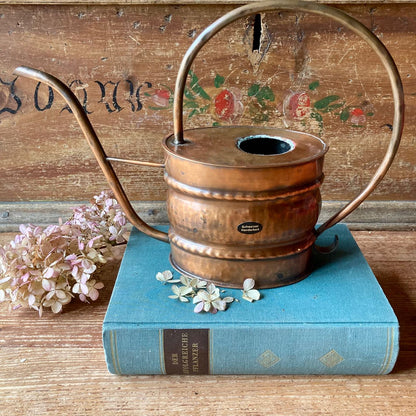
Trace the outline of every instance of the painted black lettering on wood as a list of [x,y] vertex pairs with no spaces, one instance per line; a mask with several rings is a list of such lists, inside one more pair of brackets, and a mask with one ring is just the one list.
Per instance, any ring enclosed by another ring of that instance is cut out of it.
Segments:
[[[107,110],[110,113],[117,111],[118,112],[122,110],[122,107],[118,104],[117,99],[117,91],[120,81],[119,81],[115,83],[111,81],[106,81],[108,82],[103,83],[99,81],[93,81],[99,85],[101,92],[101,99],[98,103],[104,103]],[[113,108],[111,108],[110,104],[105,100],[106,98],[106,88],[109,84],[110,85],[114,86],[111,98],[112,98],[112,104]]]
[[[76,90],[80,90],[81,89],[83,93],[83,97],[80,101],[83,108],[86,114],[91,114],[92,112],[87,109],[88,99],[86,88],[84,87],[84,83],[80,80],[74,80],[68,85],[70,89],[71,88],[75,85],[76,86]],[[67,105],[60,111],[62,112],[65,110],[72,114],[72,111],[68,105]]]
[[152,83],[146,81],[146,82],[138,87],[136,93],[137,108],[136,111],[140,111],[143,107],[143,106],[140,100],[140,93],[141,89],[143,86],[147,86],[148,89],[152,88]]
[[53,103],[54,99],[54,94],[53,90],[49,85],[48,88],[48,100],[47,104],[43,107],[40,107],[39,103],[39,99],[38,95],[39,89],[42,84],[41,82],[38,82],[35,89],[34,96],[34,102],[35,108],[39,111],[44,111],[50,109]]
[[16,95],[15,90],[15,82],[17,78],[17,76],[13,81],[9,82],[3,81],[0,77],[0,84],[4,85],[9,87],[9,95],[15,103],[16,104],[16,108],[12,108],[5,106],[2,108],[0,108],[0,114],[7,112],[12,114],[16,114],[20,108],[22,104],[20,98]]

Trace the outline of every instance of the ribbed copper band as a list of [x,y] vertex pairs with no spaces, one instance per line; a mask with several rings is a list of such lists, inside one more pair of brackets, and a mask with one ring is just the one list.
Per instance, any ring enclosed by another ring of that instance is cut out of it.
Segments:
[[275,244],[269,247],[263,245],[257,246],[220,246],[199,244],[174,234],[171,229],[169,233],[170,242],[179,248],[193,254],[219,259],[234,260],[257,260],[276,259],[280,257],[284,257],[300,253],[310,248],[315,243],[315,235],[311,234],[310,236],[299,241],[290,242],[284,241],[281,245]]
[[165,180],[168,186],[182,193],[195,197],[220,200],[241,201],[263,201],[279,199],[283,199],[309,192],[320,187],[324,178],[324,174],[309,186],[303,186],[290,189],[286,188],[281,190],[254,192],[234,192],[216,191],[197,188],[183,183],[176,180],[165,173]]

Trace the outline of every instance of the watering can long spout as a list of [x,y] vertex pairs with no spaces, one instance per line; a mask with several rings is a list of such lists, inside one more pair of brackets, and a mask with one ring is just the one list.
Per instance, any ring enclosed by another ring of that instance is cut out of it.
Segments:
[[138,229],[148,235],[164,242],[169,242],[168,234],[152,227],[145,223],[137,214],[128,199],[125,192],[112,167],[111,161],[116,161],[155,167],[163,167],[163,164],[122,159],[107,156],[82,106],[72,91],[63,83],[58,79],[51,75],[35,69],[23,66],[14,69],[14,74],[32,79],[46,84],[53,88],[62,96],[69,106],[78,122],[112,190],[130,222]]

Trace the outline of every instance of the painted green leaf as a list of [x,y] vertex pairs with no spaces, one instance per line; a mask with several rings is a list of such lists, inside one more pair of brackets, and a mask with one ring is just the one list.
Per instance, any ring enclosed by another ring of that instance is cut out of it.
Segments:
[[313,113],[310,114],[311,118],[312,118],[318,121],[318,122],[322,122],[323,120],[322,116],[318,113],[311,112]]
[[185,108],[198,108],[198,104],[196,102],[192,101],[186,101],[183,106]]
[[194,115],[198,113],[198,110],[197,109],[193,109],[189,114],[188,117],[189,119],[193,117]]
[[216,121],[212,123],[213,128],[214,127],[220,126],[222,125],[218,122]]
[[214,84],[216,88],[218,88],[222,86],[225,80],[225,78],[221,76],[218,74],[217,74],[214,80]]
[[195,97],[189,89],[190,88],[185,88],[184,94],[186,98],[191,99],[189,100],[194,100],[195,98]]
[[274,101],[275,97],[273,92],[270,87],[266,87],[268,86],[261,88],[259,92],[257,93],[257,97],[259,101],[261,100],[265,100]]
[[346,108],[344,109],[343,109],[340,115],[340,117],[341,121],[345,122],[346,121],[349,119],[350,113],[348,109]]
[[195,86],[194,85],[193,91],[202,98],[207,100],[211,100],[211,98],[199,84]]
[[370,117],[374,116],[374,113],[372,112],[368,112],[366,115]]
[[200,114],[201,114],[205,113],[209,108],[210,106],[209,104],[205,106],[204,106],[199,109]]
[[257,84],[253,84],[248,90],[248,96],[254,96],[259,92],[260,88],[261,87]]
[[269,121],[269,115],[266,113],[258,112],[252,117],[252,121],[256,123],[260,123]]
[[319,113],[313,112],[310,115],[310,117],[318,122],[319,127],[322,133],[323,127],[323,120],[322,116]]
[[189,74],[191,79],[190,80],[190,84],[191,88],[198,83],[198,78],[196,74],[191,70],[190,69]]
[[325,97],[320,100],[319,100],[314,104],[314,108],[320,110],[321,110],[329,106],[332,102],[337,101],[340,97],[336,95],[331,95],[326,97]]
[[320,84],[318,80],[316,81],[315,81],[309,84],[309,90],[313,91],[314,90],[319,87]]
[[198,78],[195,73],[192,70],[188,72],[191,78],[190,82],[190,86],[193,92],[198,95],[202,98],[207,100],[211,100],[211,98],[199,84],[198,79]]
[[340,108],[344,106],[345,104],[345,102],[341,102],[343,103],[338,103],[330,105],[322,110],[323,113],[331,112]]

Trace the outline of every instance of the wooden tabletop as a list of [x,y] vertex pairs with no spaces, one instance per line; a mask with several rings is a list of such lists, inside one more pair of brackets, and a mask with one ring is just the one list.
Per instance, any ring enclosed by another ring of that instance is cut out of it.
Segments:
[[[366,415],[416,415],[416,232],[390,231],[357,231],[353,234],[377,277],[397,315],[401,326],[400,353],[396,366],[391,374],[386,376],[150,376],[126,377],[110,375],[107,370],[101,341],[101,326],[118,268],[117,261],[107,265],[101,277],[106,285],[99,299],[91,304],[73,303],[66,305],[63,314],[55,315],[48,312],[40,319],[34,311],[20,309],[10,313],[6,304],[0,304],[0,415],[144,415],[275,415]],[[8,241],[14,234],[1,234],[0,243]]]

